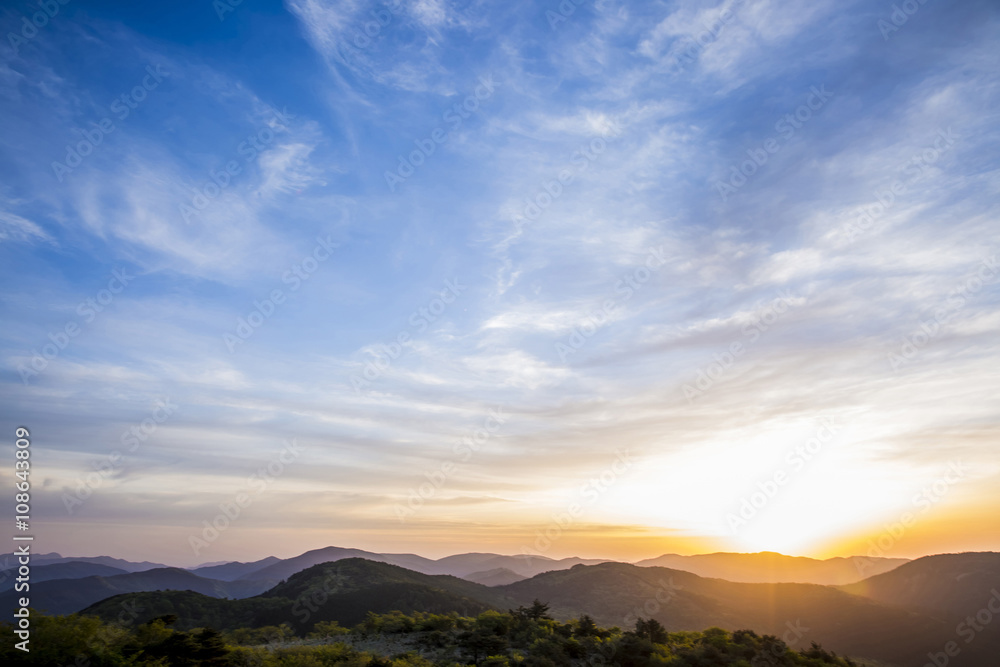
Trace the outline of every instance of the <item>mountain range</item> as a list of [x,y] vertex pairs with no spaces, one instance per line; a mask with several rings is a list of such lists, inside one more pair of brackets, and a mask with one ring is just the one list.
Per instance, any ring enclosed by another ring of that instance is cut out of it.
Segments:
[[412,554],[381,554],[355,549],[330,546],[310,551],[288,559],[266,558],[262,560],[248,563],[234,563],[196,568],[191,571],[203,576],[225,580],[268,580],[277,582],[313,565],[348,558],[359,558],[392,564],[426,574],[446,574],[465,578],[482,576],[499,569],[505,569],[524,579],[547,571],[568,568],[578,564],[594,564],[607,561],[599,559],[566,558],[559,560],[538,556],[509,556],[485,553],[472,553],[455,555],[435,560]]
[[[429,575],[391,564],[353,557],[312,565],[263,593],[240,600],[223,600],[188,591],[124,593],[98,602],[83,611],[109,620],[119,617],[123,608],[140,609],[136,623],[164,614],[177,614],[180,627],[212,626],[227,629],[287,623],[301,633],[320,621],[334,620],[348,626],[358,623],[369,612],[420,611],[474,614],[487,609],[501,610],[530,605],[535,598],[547,602],[554,617],[563,621],[586,613],[601,625],[629,627],[640,617],[657,619],[670,630],[703,630],[714,625],[730,630],[747,628],[781,637],[793,648],[804,648],[814,641],[845,655],[876,660],[901,667],[919,666],[953,642],[958,654],[947,659],[950,667],[996,667],[995,657],[1000,654],[1000,633],[986,624],[970,638],[961,630],[964,617],[980,614],[1000,591],[988,588],[1000,575],[1000,555],[991,553],[932,556],[907,563],[893,570],[848,586],[789,583],[741,583],[706,577],[670,568],[606,562],[546,572],[518,582],[489,587],[449,575]],[[971,582],[944,600],[935,598],[939,591],[946,590],[957,580]]]
[[[31,583],[38,583],[52,580],[69,579],[79,579],[94,576],[101,576],[106,577],[128,573],[125,569],[105,565],[81,561],[70,561],[63,563],[56,563],[48,565],[38,565],[31,568]],[[5,576],[0,581],[0,591],[13,589],[17,578],[10,572],[4,571]]]
[[[994,606],[998,624],[991,631],[1000,636],[1000,594],[995,593],[1000,590],[1000,553],[979,553],[948,554],[912,561],[890,572],[872,577],[861,582],[840,587],[843,591],[888,604],[900,605],[924,611],[945,613],[963,618],[984,608],[989,609],[988,603],[996,597]],[[1000,666],[1000,652],[996,663]]]
[[[245,598],[264,592],[297,573],[315,565],[350,558],[358,558],[391,564],[427,575],[450,575],[487,586],[505,586],[551,571],[567,570],[578,565],[595,565],[610,562],[606,560],[575,558],[553,559],[542,556],[514,556],[485,553],[458,554],[435,560],[412,554],[380,554],[357,549],[331,546],[310,551],[288,559],[269,557],[257,561],[208,564],[187,570],[146,561],[138,563],[106,556],[71,558],[55,553],[37,555],[33,558],[32,587],[37,607],[52,613],[73,613],[109,596],[121,593],[163,590],[190,590],[218,598]],[[681,556],[670,554],[637,563],[641,567],[662,566],[735,582],[847,584],[860,581],[863,571],[870,575],[884,573],[908,561],[888,558],[815,560],[765,552],[757,554],[716,553],[699,556]],[[13,570],[2,570],[0,574],[0,604],[13,604],[15,599]]]
[[[766,552],[751,554],[718,553],[693,556],[670,554],[632,564],[594,559],[511,556],[485,553],[461,554],[435,560],[412,554],[379,554],[351,548],[325,547],[286,559],[270,557],[250,562],[211,563],[188,570],[147,562],[137,563],[105,556],[78,558],[47,554],[34,557],[31,578],[32,607],[50,613],[63,614],[81,611],[107,617],[120,614],[124,604],[131,603],[144,610],[139,619],[177,613],[182,627],[205,625],[226,628],[287,624],[303,633],[320,620],[335,620],[349,626],[358,623],[368,612],[423,611],[475,614],[490,609],[505,610],[543,599],[560,621],[587,614],[604,626],[630,627],[638,617],[654,618],[672,630],[703,630],[714,625],[732,630],[746,628],[787,638],[789,643],[817,641],[838,652],[903,666],[921,664],[953,641],[961,655],[949,658],[953,667],[997,667],[983,656],[1000,654],[1000,624],[990,627],[982,621],[1000,607],[1000,553],[945,554],[916,560],[851,558],[811,559]],[[0,603],[15,607],[14,572],[6,569],[0,576]]]
[[[33,576],[36,569],[32,568],[29,597],[34,608],[52,614],[64,614],[75,613],[98,601],[117,594],[148,591],[187,590],[218,598],[245,598],[261,593],[271,587],[270,582],[227,582],[204,578],[184,569],[163,567],[139,572],[127,572],[110,576],[95,575],[72,578],[38,580]],[[0,594],[0,605],[14,610],[18,598],[26,595],[9,587]],[[39,570],[48,566],[39,566]]]
[[718,553],[688,556],[668,554],[655,558],[636,562],[640,566],[658,566],[681,570],[707,577],[720,578],[735,582],[750,583],[810,583],[828,585],[846,585],[892,570],[909,561],[908,559],[894,558],[841,557],[822,560],[803,557],[794,557],[772,552],[749,554]]

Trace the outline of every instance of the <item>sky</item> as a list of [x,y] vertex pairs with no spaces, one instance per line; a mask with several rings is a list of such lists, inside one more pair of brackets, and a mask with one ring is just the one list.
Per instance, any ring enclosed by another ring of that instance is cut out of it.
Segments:
[[0,417],[8,443],[0,484],[14,486],[14,428],[30,430],[30,519],[35,551],[185,564],[293,555],[327,545],[436,557],[470,551],[633,560],[669,553],[765,550],[816,557],[847,555],[913,557],[942,552],[1000,549],[1000,268],[1000,7],[988,0],[635,2],[571,0],[561,2],[232,0],[161,3],[15,1],[0,8],[0,358]]

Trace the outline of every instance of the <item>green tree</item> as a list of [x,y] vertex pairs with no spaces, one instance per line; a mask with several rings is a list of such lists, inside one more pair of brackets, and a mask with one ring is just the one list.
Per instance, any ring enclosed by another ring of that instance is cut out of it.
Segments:
[[572,634],[577,637],[600,637],[607,636],[607,633],[601,630],[597,625],[593,618],[588,615],[584,614],[577,621]]
[[477,627],[471,630],[461,633],[457,638],[459,646],[464,656],[478,666],[488,656],[496,654],[506,650],[507,646],[506,637],[495,634],[490,628]]
[[226,646],[219,632],[211,628],[205,628],[192,637],[196,646],[195,657],[202,667],[215,667],[227,665],[229,650]]
[[549,610],[549,605],[543,603],[536,598],[527,612],[528,617],[535,620],[546,619],[552,618],[547,613]]
[[640,618],[636,620],[634,634],[639,637],[646,639],[653,643],[657,643],[662,644],[667,642],[669,638],[667,631],[659,622],[654,619],[646,619]]

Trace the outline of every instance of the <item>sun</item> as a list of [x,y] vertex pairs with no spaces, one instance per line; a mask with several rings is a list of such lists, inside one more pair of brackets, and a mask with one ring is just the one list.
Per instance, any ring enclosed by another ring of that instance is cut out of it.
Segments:
[[831,439],[807,461],[795,452],[816,431],[790,428],[755,434],[754,438],[734,436],[683,452],[649,458],[614,484],[595,506],[596,520],[672,531],[689,536],[705,536],[729,546],[731,551],[770,551],[803,556],[869,529],[874,518],[891,520],[906,510],[912,482],[892,474],[876,461],[865,460],[849,439]]

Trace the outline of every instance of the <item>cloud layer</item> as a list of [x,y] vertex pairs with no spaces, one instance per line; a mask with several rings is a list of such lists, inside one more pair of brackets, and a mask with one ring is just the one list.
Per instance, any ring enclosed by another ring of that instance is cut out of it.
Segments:
[[[96,554],[114,538],[122,555],[186,563],[290,554],[327,543],[439,555],[465,550],[536,551],[538,534],[556,535],[546,553],[638,558],[668,551],[769,549],[820,555],[856,551],[960,460],[968,467],[891,555],[992,547],[980,517],[998,523],[998,406],[997,130],[999,14],[990,2],[923,5],[901,25],[890,3],[676,2],[634,6],[622,3],[341,2],[290,0],[284,6],[243,4],[221,21],[207,4],[182,4],[174,16],[73,3],[25,43],[0,47],[1,183],[3,422],[31,427],[35,438],[38,531],[53,551]],[[196,553],[189,541],[244,491],[254,500],[208,548]],[[778,471],[790,479],[740,528],[730,518]],[[963,539],[941,529],[942,516],[979,517]],[[582,509],[569,526],[554,520],[575,503]],[[2,25],[19,26],[22,16],[11,8]],[[290,441],[303,451],[283,462]]]

